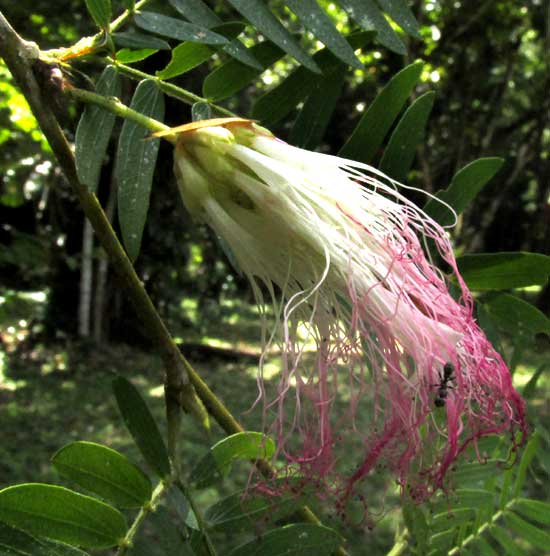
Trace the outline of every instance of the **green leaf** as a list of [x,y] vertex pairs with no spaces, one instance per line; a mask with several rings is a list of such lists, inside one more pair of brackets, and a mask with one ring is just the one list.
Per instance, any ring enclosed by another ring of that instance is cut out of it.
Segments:
[[0,522],[0,554],[3,556],[89,556],[85,552],[72,546],[45,539],[38,539],[20,530]]
[[528,469],[537,453],[539,448],[540,436],[536,431],[531,437],[523,451],[517,471],[516,476],[513,493],[513,497],[519,497],[525,483]]
[[464,463],[457,468],[452,475],[453,484],[463,488],[469,486],[475,487],[498,474],[501,470],[500,462],[496,460],[489,460],[482,463],[478,462]]
[[283,50],[294,58],[311,71],[319,73],[319,69],[315,62],[302,49],[294,38],[269,10],[264,0],[227,0],[231,5],[253,24],[255,28],[261,32],[269,39]]
[[[77,174],[80,182],[88,187],[91,192],[95,192],[98,186],[101,170],[116,117],[115,115],[95,105],[87,105],[78,124],[75,140],[75,153]],[[112,66],[107,66],[101,75],[96,86],[96,93],[105,96],[121,96],[121,86],[116,69]]]
[[498,554],[484,537],[480,536],[477,536],[472,543],[468,545],[475,549],[476,549],[481,556],[498,556]]
[[525,252],[503,252],[499,253],[465,255],[457,259],[458,269],[471,290],[494,290],[507,289],[546,284],[550,275],[550,257],[542,254]]
[[162,49],[170,49],[169,43],[157,37],[132,31],[128,31],[126,32],[114,33],[112,37],[118,46],[134,49],[144,49],[148,48],[161,50]]
[[85,441],[77,441],[67,445],[59,450],[52,458],[53,464],[61,475],[72,480],[80,486],[122,508],[134,508],[141,507],[150,500],[152,492],[151,482],[145,474],[122,454],[105,446]]
[[[270,125],[280,120],[295,108],[299,103],[307,98],[319,84],[323,80],[323,76],[311,72],[304,67],[300,66],[292,72],[278,85],[259,98],[252,108],[252,118],[260,120],[266,125]],[[327,77],[342,67],[342,62],[335,57],[328,49],[323,48],[312,57]],[[356,33],[348,37],[348,41],[356,50],[372,39],[372,33]]]
[[323,526],[308,524],[292,524],[270,531],[264,535],[238,547],[230,552],[230,556],[312,556],[330,556],[338,547],[340,543],[340,537],[335,531]]
[[169,3],[183,16],[193,23],[207,27],[219,25],[222,21],[202,0],[169,0]]
[[274,454],[275,444],[272,439],[259,432],[241,432],[227,437],[216,443],[194,468],[191,474],[191,482],[196,483],[199,488],[203,488],[215,482],[229,473],[233,461],[239,459],[269,459]]
[[[213,28],[217,31],[216,27],[224,25],[222,20],[201,0],[170,0],[170,4],[181,14],[194,24],[200,25],[209,28]],[[247,48],[235,39],[223,47],[223,50],[242,63],[257,69],[261,71],[262,67],[260,64]]]
[[315,0],[287,0],[286,4],[298,17],[306,28],[310,30],[320,42],[321,42],[338,58],[346,64],[359,69],[363,69],[363,65],[357,57],[349,44],[337,29],[332,21],[327,15],[325,11],[321,9]]
[[469,508],[455,509],[454,509],[435,515],[430,523],[430,532],[434,533],[446,531],[450,529],[455,529],[461,525],[469,523],[475,519],[475,511]]
[[0,519],[13,526],[23,529],[33,535],[42,536],[77,546],[97,548],[107,548],[117,545],[124,537],[127,529],[125,519],[117,510],[106,504],[95,499],[59,486],[35,483],[7,487],[0,491]]
[[210,104],[201,101],[193,104],[191,109],[192,115],[192,121],[197,121],[211,119],[212,117],[212,110]]
[[112,16],[111,1],[109,0],[85,0],[86,6],[90,14],[99,28],[107,31],[109,27],[110,21]]
[[299,147],[311,150],[315,149],[321,141],[324,135],[335,107],[339,99],[344,82],[345,69],[335,71],[329,76],[325,77],[319,81],[305,102],[292,129],[290,136],[290,143]]
[[498,543],[504,550],[504,554],[508,556],[525,556],[524,551],[518,547],[516,543],[512,539],[505,530],[498,526],[493,525],[488,529],[491,535]]
[[423,554],[427,553],[428,539],[429,530],[424,512],[421,507],[410,502],[406,502],[403,506],[403,518],[406,526],[413,538],[415,543],[418,548],[419,552]]
[[[162,70],[156,72],[156,76],[164,80],[172,78],[191,70],[206,61],[217,52],[214,48],[204,44],[188,42],[184,42],[173,49],[171,54],[172,58],[168,65]],[[216,31],[228,38],[233,38],[239,35],[243,29],[242,23],[228,23],[217,27]]]
[[157,49],[148,48],[137,50],[133,50],[126,48],[119,50],[116,54],[116,58],[119,63],[129,64],[141,61],[158,52]]
[[285,496],[251,495],[245,491],[235,493],[219,501],[207,509],[204,516],[210,527],[226,531],[230,533],[240,530],[245,530],[250,528],[251,523],[261,523],[265,525],[265,521],[273,522],[281,519],[296,511],[307,503],[304,497],[298,498],[294,496]]
[[502,293],[490,295],[484,303],[485,308],[495,324],[501,329],[506,332],[513,335],[535,335],[541,333],[545,333],[550,335],[550,320],[539,310],[531,304],[513,295]]
[[[207,76],[203,83],[203,96],[215,102],[222,100],[234,94],[246,86],[260,75],[263,70],[259,70],[248,66],[236,60],[230,60],[222,65]],[[252,47],[250,52],[263,68],[267,68],[284,56],[284,52],[268,40]]]
[[117,377],[113,382],[113,388],[119,409],[126,425],[144,458],[160,477],[167,477],[171,471],[167,450],[156,423],[145,402],[138,391],[129,381],[122,377]]
[[512,512],[505,512],[504,517],[505,522],[512,532],[531,543],[532,545],[544,550],[550,549],[550,534],[526,521]]
[[343,157],[366,163],[370,163],[376,154],[389,130],[409,97],[421,74],[423,66],[423,62],[415,62],[397,73],[377,96],[366,111],[350,137],[339,153]]
[[[436,196],[454,209],[457,214],[462,213],[483,187],[489,182],[502,166],[503,162],[502,158],[492,157],[494,158],[483,158],[476,160],[459,170],[452,180],[451,184],[446,190],[437,192]],[[430,199],[423,210],[443,226],[451,225],[454,221],[454,215],[446,206],[434,199]]]
[[[445,553],[449,550],[452,545],[455,534],[454,530],[448,530],[432,535],[430,538],[430,548],[435,548],[440,550]],[[425,554],[425,552],[423,553],[420,554]]]
[[523,498],[520,498],[514,501],[514,509],[528,518],[534,521],[536,521],[544,525],[550,525],[550,503],[541,501]]
[[377,0],[377,2],[384,11],[409,35],[417,38],[421,38],[419,25],[408,5],[407,0]]
[[219,45],[227,44],[228,40],[221,35],[207,29],[207,28],[186,22],[182,20],[152,12],[140,12],[134,16],[134,20],[137,26],[145,30],[158,34],[162,36],[179,40],[201,43]]
[[529,380],[522,390],[522,396],[526,399],[532,399],[535,393],[537,386],[538,382],[540,378],[546,370],[550,368],[550,364],[541,364],[535,371],[531,376]]
[[356,21],[360,27],[367,31],[377,30],[377,40],[389,49],[399,54],[406,54],[406,48],[402,41],[391,27],[373,0],[338,0],[339,3],[352,19]]
[[[116,175],[118,186],[118,212],[122,235],[125,247],[131,260],[135,260],[139,253],[143,231],[147,216],[151,188],[159,146],[160,139],[148,140],[149,130],[127,119],[123,125],[119,139],[116,164]],[[138,112],[162,122],[164,114],[164,98],[155,81],[151,80],[143,80],[137,87],[132,99],[130,107]]]
[[454,508],[468,508],[478,510],[486,506],[493,504],[494,497],[494,493],[490,491],[482,489],[475,489],[471,488],[467,489],[457,489],[451,499],[453,509]]
[[415,100],[405,112],[395,128],[391,136],[380,163],[380,170],[399,182],[405,182],[415,156],[418,145],[423,141],[426,125],[433,106],[435,92],[427,92]]

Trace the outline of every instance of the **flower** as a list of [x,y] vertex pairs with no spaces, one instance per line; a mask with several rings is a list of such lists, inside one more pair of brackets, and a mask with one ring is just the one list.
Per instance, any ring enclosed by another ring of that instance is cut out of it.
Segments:
[[[175,170],[182,199],[190,214],[208,224],[227,247],[237,268],[247,276],[259,306],[273,305],[272,323],[264,310],[262,322],[263,353],[257,380],[265,428],[278,438],[278,453],[285,456],[289,467],[303,476],[332,485],[347,498],[375,468],[381,466],[391,469],[400,485],[416,499],[423,499],[444,485],[445,474],[461,452],[484,436],[526,430],[524,403],[513,387],[509,370],[474,320],[472,297],[458,271],[446,231],[403,195],[403,187],[367,164],[291,147],[252,121],[234,118],[206,121],[182,126],[175,151]],[[282,347],[282,371],[275,389],[262,376],[268,352],[275,343]],[[436,267],[429,256],[429,246],[449,269],[449,277]],[[311,364],[305,351],[314,341],[317,361]],[[450,276],[459,288],[458,300],[449,293]],[[350,402],[342,409],[340,397],[344,390]]]

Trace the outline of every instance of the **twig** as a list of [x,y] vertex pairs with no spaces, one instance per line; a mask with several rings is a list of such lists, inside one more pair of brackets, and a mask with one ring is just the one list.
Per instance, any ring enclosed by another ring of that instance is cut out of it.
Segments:
[[149,514],[155,511],[157,502],[164,494],[166,490],[171,484],[161,481],[157,486],[153,492],[150,500],[142,507],[124,538],[120,544],[116,554],[116,556],[124,556],[132,546],[136,535],[141,525]]
[[159,79],[157,77],[118,62],[113,59],[109,59],[109,62],[116,66],[120,72],[135,80],[152,79],[156,80],[159,87],[164,93],[189,105],[193,105],[197,102],[204,102],[209,104],[213,110],[224,116],[235,117],[236,114],[225,108],[216,104],[212,103],[207,99],[199,96],[175,85]]

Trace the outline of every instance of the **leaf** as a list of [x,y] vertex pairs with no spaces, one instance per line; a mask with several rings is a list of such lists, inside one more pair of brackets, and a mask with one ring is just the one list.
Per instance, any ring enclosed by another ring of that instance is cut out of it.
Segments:
[[403,518],[407,528],[411,534],[420,553],[425,554],[427,551],[429,531],[425,515],[422,508],[410,502],[406,502],[403,507]]
[[248,492],[244,491],[235,493],[219,501],[207,509],[204,516],[210,527],[226,531],[232,533],[236,531],[249,529],[252,524],[271,522],[279,520],[296,511],[306,503],[305,498],[300,497],[257,495],[252,495]]
[[134,49],[142,49],[146,48],[157,49],[170,49],[170,45],[165,41],[157,37],[132,31],[128,31],[126,32],[114,33],[112,37],[118,46]]
[[491,491],[483,489],[475,489],[471,488],[467,489],[457,489],[454,496],[452,498],[453,508],[469,508],[478,510],[487,505],[492,505],[493,501],[494,495]]
[[423,62],[415,62],[397,73],[377,96],[366,111],[350,137],[339,153],[343,157],[366,163],[370,163],[380,147],[384,138],[404,106],[419,78],[423,67]]
[[399,182],[405,182],[415,156],[417,148],[424,138],[426,125],[433,106],[435,93],[430,91],[416,99],[405,112],[396,126],[391,136],[380,163],[380,170]]
[[469,523],[475,519],[475,511],[469,508],[458,509],[450,508],[446,512],[435,515],[431,521],[430,526],[430,532],[434,533],[446,531],[450,529],[455,529],[461,525]]
[[[149,134],[149,130],[127,119],[123,125],[119,139],[115,174],[118,185],[118,212],[122,235],[125,247],[131,260],[135,260],[139,253],[143,231],[147,216],[151,188],[159,146],[160,139],[145,140]],[[153,80],[145,80],[139,83],[133,96],[130,107],[138,112],[162,122],[164,114],[164,97]]]
[[[494,157],[492,158],[483,158],[476,160],[459,170],[452,180],[451,184],[446,190],[437,192],[436,196],[454,209],[457,214],[462,213],[479,192],[493,177],[501,167],[504,162],[502,158]],[[454,221],[454,215],[446,206],[434,199],[430,199],[424,208],[426,213],[443,226],[451,225]]]
[[543,374],[550,366],[549,364],[541,364],[535,371],[532,375],[527,383],[524,387],[522,391],[522,396],[526,399],[532,399],[535,393],[539,379]]
[[[213,28],[217,31],[216,27],[224,25],[222,20],[201,0],[170,0],[170,4],[181,14],[193,23],[209,28]],[[261,70],[262,66],[244,45],[237,40],[235,39],[223,47],[223,50],[239,61],[256,69]]]
[[107,31],[109,29],[110,21],[112,16],[111,1],[109,0],[85,0],[86,6],[89,12],[93,19],[100,29]]
[[478,462],[468,463],[464,463],[455,470],[452,475],[453,484],[463,488],[467,486],[478,486],[478,485],[493,477],[501,471],[500,462],[496,460],[489,460],[482,463]]
[[335,71],[329,76],[322,78],[317,84],[305,102],[295,122],[290,135],[290,143],[299,147],[311,150],[315,149],[321,141],[324,135],[335,107],[339,99],[343,87],[345,70],[341,69]]
[[3,556],[89,556],[85,552],[72,546],[45,539],[38,539],[20,530],[0,522],[0,554]]
[[[222,100],[234,94],[246,86],[261,74],[263,70],[259,70],[248,66],[236,60],[230,60],[222,65],[207,76],[203,83],[203,96],[215,102]],[[284,52],[268,40],[252,47],[250,52],[263,68],[267,68],[284,56]]]
[[[266,125],[270,125],[282,119],[310,94],[324,78],[301,66],[292,72],[278,85],[259,98],[254,105],[252,111],[252,117],[261,121]],[[342,62],[335,57],[328,49],[324,48],[315,53],[313,57],[325,76],[330,75],[335,71],[342,67]],[[372,38],[372,33],[356,33],[347,38],[353,48],[360,48]]]
[[220,45],[226,44],[229,41],[221,35],[207,29],[207,28],[186,22],[182,20],[152,12],[140,12],[133,17],[136,25],[142,29],[170,38],[186,41],[209,44]]
[[550,257],[542,254],[525,252],[502,252],[498,253],[465,255],[457,259],[458,268],[462,276],[471,290],[494,290],[507,289],[546,284],[550,275]]
[[377,0],[377,2],[380,6],[407,34],[416,38],[421,38],[419,25],[408,5],[407,0]]
[[212,112],[210,104],[201,101],[193,104],[191,109],[192,115],[192,121],[208,120],[212,118]]
[[167,477],[171,471],[167,450],[156,423],[145,402],[138,391],[129,381],[122,377],[117,377],[113,382],[113,388],[117,403],[125,424],[132,436],[144,458],[160,477]]
[[302,49],[293,37],[269,10],[264,0],[227,0],[231,5],[253,24],[255,28],[261,32],[269,39],[287,53],[293,57],[312,72],[319,73],[320,71],[316,63]]
[[126,534],[126,523],[124,517],[115,509],[100,501],[59,486],[35,483],[29,483],[9,487],[0,491],[0,519],[11,525],[22,529],[34,535],[42,536],[77,546],[97,548],[107,548],[117,545]]
[[484,306],[493,321],[499,328],[512,335],[535,335],[540,333],[544,333],[550,335],[550,320],[539,310],[531,304],[513,295],[502,293],[492,295],[484,302]]
[[79,485],[109,501],[113,504],[122,508],[135,508],[143,506],[150,500],[152,492],[151,482],[145,474],[122,454],[105,446],[85,441],[77,441],[69,444],[59,450],[52,458],[53,464],[61,475],[72,480]]
[[259,432],[241,432],[227,437],[215,444],[193,469],[191,475],[191,481],[201,488],[209,485],[229,473],[233,461],[239,459],[269,459],[275,451],[275,445],[272,439]]
[[514,501],[514,509],[528,518],[534,521],[536,521],[544,525],[550,525],[550,503],[541,501],[523,498],[520,498]]
[[373,30],[377,30],[377,40],[389,49],[399,54],[406,54],[406,48],[402,41],[391,27],[375,4],[373,0],[338,0],[338,2],[351,18],[357,22],[360,27],[367,31]]
[[338,547],[340,543],[340,537],[335,531],[323,526],[308,524],[292,524],[270,531],[260,537],[238,547],[230,552],[230,556],[312,556],[330,556]]
[[484,537],[478,536],[468,545],[477,550],[481,556],[498,556],[498,554]]
[[[77,174],[80,182],[88,187],[91,192],[95,192],[98,186],[101,170],[116,117],[115,115],[97,106],[87,105],[82,115],[77,128],[75,140],[75,153]],[[117,71],[113,66],[107,66],[100,76],[96,86],[96,93],[105,96],[121,96],[121,86]]]
[[[188,42],[184,42],[173,49],[171,54],[172,58],[168,65],[162,70],[156,72],[156,76],[164,80],[172,78],[191,70],[206,61],[217,52],[215,49],[207,45],[203,44]],[[233,38],[239,35],[243,28],[242,23],[227,23],[216,28],[217,32],[228,38]]]
[[528,469],[538,451],[540,439],[539,433],[535,432],[531,437],[522,453],[519,465],[517,470],[513,493],[513,497],[519,497],[525,482]]
[[202,25],[208,27],[219,25],[222,21],[202,0],[169,0],[169,2],[175,10],[192,22],[198,25]]
[[129,64],[141,61],[158,52],[157,49],[148,48],[137,50],[133,50],[125,48],[120,50],[116,53],[116,57],[117,61],[124,64]]
[[550,546],[550,534],[526,521],[512,512],[504,512],[504,518],[505,522],[512,532],[531,543],[532,545],[546,551]]
[[315,0],[287,0],[286,4],[298,17],[306,28],[310,30],[320,42],[321,42],[338,58],[346,64],[359,69],[363,69],[363,65],[357,57],[349,44],[336,28],[333,22],[327,15],[325,11],[321,9]]
[[489,529],[491,535],[498,543],[504,550],[504,554],[511,556],[525,556],[524,553],[516,544],[507,533],[506,531],[499,526],[492,525]]

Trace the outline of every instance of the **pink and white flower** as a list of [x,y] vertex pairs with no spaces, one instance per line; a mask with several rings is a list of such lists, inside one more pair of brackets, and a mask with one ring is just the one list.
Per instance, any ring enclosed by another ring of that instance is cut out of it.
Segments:
[[[264,426],[278,438],[279,453],[304,476],[333,485],[348,495],[377,465],[389,468],[416,499],[423,499],[443,485],[445,474],[461,452],[484,436],[526,430],[523,401],[514,389],[508,369],[475,321],[472,297],[458,272],[447,232],[404,196],[403,187],[368,165],[292,147],[249,120],[231,119],[193,123],[178,135],[174,166],[183,200],[190,214],[206,222],[230,249],[240,270],[248,277],[259,307],[273,306],[273,319],[264,311],[262,334],[264,349],[258,376],[259,400],[263,405]],[[281,346],[282,370],[274,390],[263,378],[262,371],[272,345]],[[449,270],[448,277],[434,265],[428,254],[429,244]],[[308,363],[305,351],[315,341],[316,364]],[[459,299],[449,293],[450,279],[458,285]],[[350,401],[344,410],[337,405],[343,391]],[[354,445],[354,452],[342,453],[338,446]],[[444,365],[453,372],[443,379]]]

